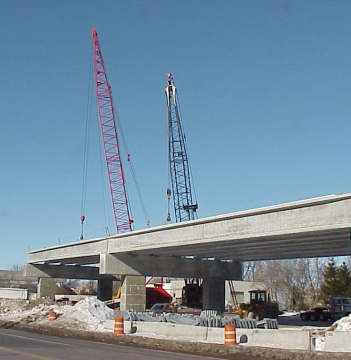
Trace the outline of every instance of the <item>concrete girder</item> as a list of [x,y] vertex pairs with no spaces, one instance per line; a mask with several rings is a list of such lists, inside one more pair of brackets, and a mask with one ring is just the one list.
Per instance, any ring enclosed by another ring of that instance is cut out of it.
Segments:
[[[238,280],[242,280],[242,270],[241,263],[237,262],[225,262],[214,260],[207,260],[172,257],[145,256],[131,255],[107,254],[100,254],[100,274],[120,274],[134,276],[158,276],[178,278],[199,278],[228,280],[226,279]],[[227,273],[226,266],[229,271]]]
[[339,195],[333,195],[234,213],[140,230],[104,238],[89,240],[29,252],[29,263],[33,263],[98,264],[100,260],[100,254],[108,254],[121,255],[134,254],[138,256],[156,255],[163,256],[168,259],[174,256],[178,257],[191,256],[198,258],[213,258],[219,260],[247,261],[311,257],[324,257],[350,255],[351,199],[351,193]]
[[24,264],[23,275],[26,276],[41,278],[46,278],[75,279],[98,280],[103,280],[118,281],[119,278],[109,275],[103,275],[99,274],[99,267],[77,266],[64,265],[30,264]]
[[[332,231],[314,232],[303,234],[291,234],[282,236],[253,238],[246,239],[245,242],[218,243],[214,250],[211,244],[204,244],[201,248],[190,245],[181,249],[174,249],[180,257],[192,253],[198,258],[205,257],[209,253],[218,260],[231,258],[234,261],[270,260],[277,259],[284,259],[310,257],[322,257],[327,255],[332,256],[345,256],[345,254],[350,254],[350,228],[345,228]],[[168,256],[168,251],[160,250],[160,256]],[[140,255],[149,255],[150,251],[136,252]],[[171,253],[172,249],[167,250]]]

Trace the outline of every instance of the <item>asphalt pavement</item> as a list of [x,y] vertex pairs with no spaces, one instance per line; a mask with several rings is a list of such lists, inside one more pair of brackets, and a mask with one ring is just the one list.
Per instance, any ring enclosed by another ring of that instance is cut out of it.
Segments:
[[278,321],[279,327],[283,328],[284,327],[330,327],[335,321],[336,320],[322,321],[303,321],[298,317],[300,316],[295,316],[289,317],[279,316]]
[[[138,348],[87,341],[68,338],[62,338],[9,329],[0,329],[0,356],[1,360],[25,360],[29,359],[46,360],[94,360],[98,359],[109,360],[119,360],[123,359],[134,360],[194,360],[204,359],[204,357],[170,352]],[[205,357],[210,360],[219,358]]]

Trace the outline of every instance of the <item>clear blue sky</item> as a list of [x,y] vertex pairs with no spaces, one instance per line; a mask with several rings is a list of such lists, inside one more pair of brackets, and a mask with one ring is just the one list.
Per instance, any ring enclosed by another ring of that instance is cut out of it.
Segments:
[[[163,225],[167,214],[167,116],[165,95],[166,73],[173,73],[177,87],[199,207],[199,218],[326,195],[351,192],[351,1],[228,0],[70,1],[1,0],[0,5],[1,40],[0,57],[0,242],[0,269],[27,262],[27,251],[77,241],[80,235],[80,225],[83,157],[92,45],[91,30],[97,29],[118,113],[133,161],[152,226]],[[97,111],[91,107],[92,129],[84,235],[86,239],[104,236],[105,223],[102,184],[98,145]],[[146,226],[134,184],[126,167],[128,189],[136,230]],[[110,229],[113,234],[112,210],[108,207]]]

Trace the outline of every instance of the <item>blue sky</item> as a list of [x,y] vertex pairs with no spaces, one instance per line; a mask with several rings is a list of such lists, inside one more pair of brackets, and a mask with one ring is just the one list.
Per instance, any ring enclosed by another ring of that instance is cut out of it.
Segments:
[[[87,108],[92,120],[84,235],[86,239],[104,236],[106,223],[114,234],[111,208],[104,209],[102,183],[107,188],[101,169],[99,150],[99,131],[93,91],[89,92],[89,76],[91,69],[92,27],[97,29],[116,106],[152,226],[163,225],[167,214],[167,112],[164,91],[167,73],[172,72],[177,86],[191,166],[199,205],[198,216],[204,217],[326,195],[349,192],[351,188],[351,60],[351,1],[226,0],[130,1],[55,1],[1,0],[0,5],[1,40],[0,59],[0,239],[1,243],[0,268],[5,269],[26,262],[28,249],[33,250],[79,240],[80,228],[83,156]],[[136,230],[146,226],[135,186],[126,164],[127,185]],[[88,107],[89,93],[94,105]]]

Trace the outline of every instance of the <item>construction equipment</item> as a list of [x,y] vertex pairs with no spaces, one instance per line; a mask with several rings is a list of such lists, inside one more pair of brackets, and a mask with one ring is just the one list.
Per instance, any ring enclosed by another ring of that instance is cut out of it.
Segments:
[[124,233],[132,230],[132,225],[133,221],[130,216],[130,210],[127,197],[124,172],[121,160],[116,123],[115,113],[113,103],[112,91],[108,80],[100,46],[97,35],[97,31],[93,28],[92,32],[93,42],[94,69],[97,105],[101,129],[110,189],[114,217],[117,233]]
[[322,321],[333,320],[338,319],[344,316],[348,316],[351,312],[351,301],[350,297],[342,296],[334,296],[336,297],[331,297],[330,302],[330,308],[324,307],[316,307],[312,309],[307,311],[303,311],[299,314],[302,321],[309,321],[307,320],[316,321]]
[[[177,89],[174,83],[172,74],[167,74],[167,84],[165,90],[167,102],[168,118],[168,151],[169,171],[172,189],[167,188],[168,211],[167,222],[171,222],[170,209],[170,199],[173,193],[174,214],[176,222],[180,222],[184,221],[193,220],[197,218],[196,210],[198,209],[195,193],[193,190],[193,185],[189,161],[187,153],[185,137],[183,130],[178,103]],[[182,301],[183,305],[201,307],[202,305],[202,285],[198,279],[189,281],[185,278],[185,285],[183,289]]]
[[174,83],[172,74],[167,74],[167,84],[165,90],[167,100],[168,118],[168,123],[169,147],[168,151],[169,159],[169,168],[172,186],[172,193],[170,188],[167,189],[168,211],[167,222],[171,222],[169,202],[173,191],[173,198],[175,217],[176,222],[180,222],[189,220],[193,220],[197,218],[196,210],[198,209],[198,205],[196,201],[195,193],[192,189],[193,185],[186,145],[185,137],[179,111],[177,93],[177,89]]
[[202,305],[203,303],[202,299],[203,295],[202,281],[199,280],[201,279],[185,279],[185,285],[182,290],[182,305],[187,307],[192,308],[202,309]]
[[240,304],[239,308],[237,312],[242,318],[246,317],[258,320],[265,318],[278,318],[279,312],[279,307],[278,302],[274,302],[270,300],[270,297],[265,290],[249,290],[250,299],[249,303]]

